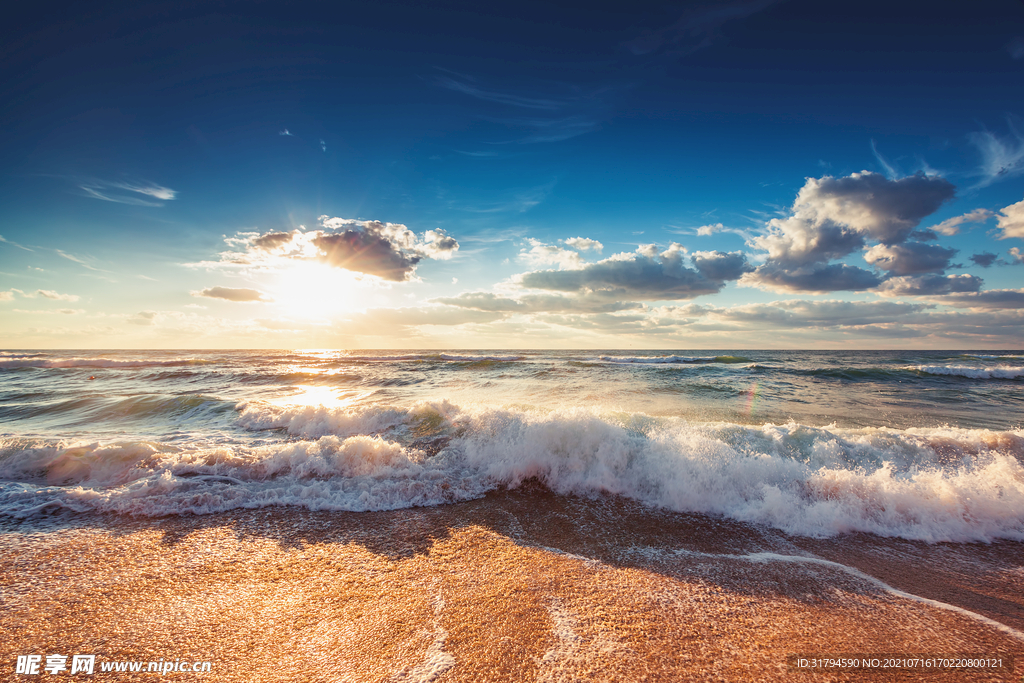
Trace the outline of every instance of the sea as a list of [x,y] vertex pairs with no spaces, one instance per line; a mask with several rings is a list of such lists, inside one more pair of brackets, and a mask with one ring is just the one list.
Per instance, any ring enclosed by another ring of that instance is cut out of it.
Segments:
[[364,512],[438,506],[458,506],[500,491],[536,492],[543,496],[610,497],[631,501],[654,516],[663,512],[696,513],[816,539],[859,533],[931,543],[1024,540],[1024,351],[478,350],[10,351],[0,352],[0,518],[23,520],[66,514],[116,513],[133,517],[189,516],[258,509]]

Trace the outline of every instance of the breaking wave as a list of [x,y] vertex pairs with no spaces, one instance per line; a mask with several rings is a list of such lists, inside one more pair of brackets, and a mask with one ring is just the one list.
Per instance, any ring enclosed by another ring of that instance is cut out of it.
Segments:
[[636,364],[687,364],[720,363],[727,364],[752,362],[749,358],[738,356],[689,356],[668,355],[664,356],[600,356],[599,361],[607,363]]
[[185,446],[147,441],[69,443],[9,438],[0,443],[0,513],[21,518],[53,508],[149,515],[201,513],[276,505],[298,506],[314,510],[384,510],[464,501],[535,479],[559,494],[616,494],[669,510],[707,513],[771,526],[791,534],[822,537],[857,531],[928,541],[989,541],[1000,538],[1024,540],[1024,432],[947,428],[910,429],[813,427],[795,423],[752,426],[570,408],[549,411],[506,408],[463,407],[446,401],[421,403],[411,408],[380,406],[284,406],[255,401],[239,404],[236,426],[265,436],[257,441],[225,440],[214,446]]
[[957,376],[978,379],[1018,379],[1024,377],[1024,367],[1013,367],[1003,366],[980,368],[956,365],[933,366],[929,365],[917,365],[906,369],[929,375]]
[[57,359],[33,357],[0,359],[0,369],[41,368],[139,368],[164,366],[169,367],[173,366],[208,365],[217,362],[209,359],[191,358],[159,361],[155,360],[135,360],[100,358],[77,358]]

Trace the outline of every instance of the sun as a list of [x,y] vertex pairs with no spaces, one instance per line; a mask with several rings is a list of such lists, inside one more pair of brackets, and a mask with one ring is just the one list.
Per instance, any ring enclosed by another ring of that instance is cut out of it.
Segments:
[[335,315],[360,310],[366,306],[365,285],[356,274],[314,262],[287,264],[266,288],[280,312],[290,318],[300,318],[309,320],[329,318]]

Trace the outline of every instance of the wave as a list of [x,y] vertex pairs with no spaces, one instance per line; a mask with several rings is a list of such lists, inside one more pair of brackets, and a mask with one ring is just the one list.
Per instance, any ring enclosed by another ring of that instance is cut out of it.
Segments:
[[738,356],[689,356],[668,355],[664,356],[600,356],[598,360],[607,363],[636,364],[682,364],[715,363],[731,364],[738,363],[748,363],[752,362],[749,358]]
[[483,361],[510,362],[523,360],[527,357],[520,355],[507,355],[503,356],[485,355],[460,355],[441,353],[414,353],[416,354],[393,355],[358,355],[342,356],[332,360],[342,363],[349,362],[381,362],[414,361],[475,362]]
[[383,406],[281,406],[258,402],[240,403],[237,425],[258,432],[271,431],[257,445],[225,442],[216,446],[175,446],[150,442],[72,444],[0,439],[0,511],[19,518],[52,508],[150,515],[215,512],[237,508],[290,505],[316,510],[381,510],[464,501],[535,479],[560,494],[616,494],[670,510],[707,513],[774,527],[791,534],[822,537],[857,531],[928,541],[989,541],[999,538],[1024,539],[1024,432],[957,429],[817,428],[794,423],[756,427],[727,423],[693,423],[677,418],[656,418],[641,414],[605,414],[579,408],[547,411],[466,407],[443,401],[403,408]]
[[956,365],[945,365],[939,366],[917,365],[905,369],[924,374],[932,375],[956,376],[977,379],[1015,379],[1024,378],[1024,367],[1015,367],[1003,366],[980,368]]
[[144,367],[202,365],[212,364],[217,361],[195,358],[162,361],[148,360],[127,360],[104,358],[81,358],[59,359],[33,358],[19,358],[21,359],[0,360],[0,369],[41,368],[137,368]]

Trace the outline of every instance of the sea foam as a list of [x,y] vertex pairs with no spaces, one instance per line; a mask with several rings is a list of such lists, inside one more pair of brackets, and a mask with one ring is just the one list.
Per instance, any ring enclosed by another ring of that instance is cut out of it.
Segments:
[[150,515],[201,513],[276,505],[333,510],[369,511],[464,501],[535,479],[560,494],[616,494],[669,510],[708,513],[771,526],[792,534],[822,537],[857,531],[929,541],[989,541],[1000,538],[1024,540],[1024,432],[945,428],[912,429],[812,427],[795,423],[754,426],[725,423],[704,423],[576,408],[548,411],[459,405],[446,401],[422,403],[412,407],[376,406],[345,407],[285,406],[253,401],[238,405],[238,427],[267,434],[259,446],[237,442],[207,447],[138,442],[110,443],[51,443],[11,438],[0,444],[0,511],[19,518],[52,508]]

